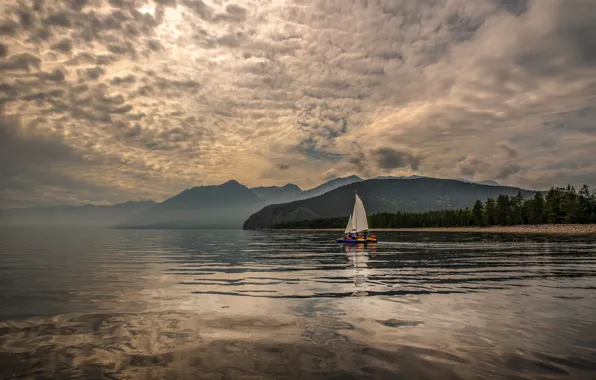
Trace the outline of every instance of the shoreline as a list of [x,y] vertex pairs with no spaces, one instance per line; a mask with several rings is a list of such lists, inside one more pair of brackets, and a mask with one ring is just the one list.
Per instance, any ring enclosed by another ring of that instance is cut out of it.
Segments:
[[[511,234],[528,234],[551,235],[571,235],[596,236],[596,224],[547,224],[545,225],[528,225],[506,226],[472,227],[437,227],[415,228],[371,228],[369,232],[433,232],[456,233],[488,233]],[[322,228],[320,229],[276,229],[280,231],[307,231],[330,232],[343,232],[344,228],[330,228],[326,229]]]

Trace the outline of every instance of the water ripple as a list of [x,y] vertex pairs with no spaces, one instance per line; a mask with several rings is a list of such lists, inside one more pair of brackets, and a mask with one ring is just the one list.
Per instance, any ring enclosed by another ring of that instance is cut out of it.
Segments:
[[380,243],[363,247],[337,246],[333,233],[229,231],[72,230],[13,229],[3,232],[0,244],[0,378],[142,378],[383,379],[459,379],[544,378],[593,379],[596,372],[596,240],[577,237],[564,238],[471,234],[378,233]]

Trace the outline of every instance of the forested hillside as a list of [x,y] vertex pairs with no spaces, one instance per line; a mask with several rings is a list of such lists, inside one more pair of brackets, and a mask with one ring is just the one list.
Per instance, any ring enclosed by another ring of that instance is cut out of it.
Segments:
[[[572,185],[566,188],[554,187],[544,193],[538,192],[532,197],[524,198],[520,191],[516,196],[500,195],[495,198],[489,198],[484,202],[477,199],[471,208],[455,209],[447,209],[415,213],[411,212],[379,213],[371,214],[368,218],[370,228],[408,228],[431,227],[452,227],[535,224],[596,223],[596,192],[590,192],[589,187],[584,185],[578,193]],[[340,217],[288,222],[275,224],[272,228],[343,228],[347,223],[348,217]]]

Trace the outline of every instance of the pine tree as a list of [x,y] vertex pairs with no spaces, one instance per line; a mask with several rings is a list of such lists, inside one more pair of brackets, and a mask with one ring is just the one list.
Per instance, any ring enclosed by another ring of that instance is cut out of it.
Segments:
[[568,184],[566,191],[561,198],[561,211],[564,215],[563,219],[564,223],[568,223],[570,224],[578,222],[578,211],[579,207],[578,200],[578,196],[574,187]]
[[472,224],[476,226],[481,226],[485,225],[485,217],[483,211],[483,205],[481,201],[477,199],[473,206],[472,213]]
[[580,190],[578,196],[578,223],[589,223],[592,210],[591,194],[588,186],[584,184]]
[[491,226],[495,225],[495,212],[496,210],[495,203],[494,199],[490,198],[488,198],[486,202],[485,209],[485,211],[486,225]]
[[546,196],[545,203],[546,222],[550,224],[555,224],[564,222],[564,215],[562,215],[561,205],[562,201],[562,192],[565,190],[560,188],[551,187]]
[[545,200],[543,195],[541,192],[537,192],[534,196],[533,199],[527,202],[528,215],[529,223],[532,224],[542,224],[546,222],[545,213]]
[[500,225],[506,225],[510,224],[511,214],[510,198],[506,195],[499,195],[496,202],[495,219],[495,224]]
[[512,211],[511,220],[511,224],[515,225],[519,225],[524,224],[524,199],[522,194],[519,191],[516,196],[511,198],[510,202]]

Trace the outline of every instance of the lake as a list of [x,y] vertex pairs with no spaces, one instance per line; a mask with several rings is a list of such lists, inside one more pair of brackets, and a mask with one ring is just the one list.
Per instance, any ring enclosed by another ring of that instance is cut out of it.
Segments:
[[346,247],[335,244],[336,233],[324,232],[65,229],[3,228],[0,232],[0,379],[80,378],[85,379],[595,379],[596,371],[596,238],[554,238],[513,235],[378,232],[379,244],[362,247]]

